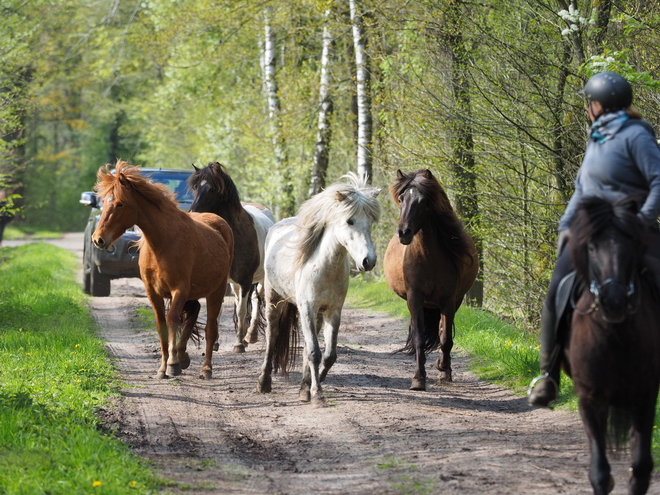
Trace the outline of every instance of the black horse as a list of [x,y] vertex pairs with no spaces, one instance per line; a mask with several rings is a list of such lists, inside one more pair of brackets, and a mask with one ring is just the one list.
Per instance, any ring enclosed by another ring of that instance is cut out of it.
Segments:
[[660,320],[658,291],[652,276],[645,267],[644,254],[648,231],[637,217],[635,201],[630,200],[610,202],[594,197],[582,200],[571,228],[570,247],[579,285],[574,310],[570,322],[570,336],[564,347],[564,370],[572,377],[591,454],[589,477],[595,494],[606,494],[613,489],[614,481],[606,455],[608,443],[618,446],[629,440],[632,459],[629,494],[643,494],[647,491],[653,466],[651,439],[660,378]]

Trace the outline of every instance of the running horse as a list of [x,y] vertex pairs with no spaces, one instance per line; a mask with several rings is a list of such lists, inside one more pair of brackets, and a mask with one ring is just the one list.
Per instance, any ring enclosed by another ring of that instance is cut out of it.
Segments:
[[[146,294],[154,310],[162,355],[157,377],[162,378],[179,375],[191,363],[186,349],[188,340],[193,332],[200,308],[199,298],[205,298],[207,305],[207,320],[205,328],[206,352],[199,378],[210,379],[212,375],[212,360],[213,346],[218,336],[218,322],[233,256],[234,242],[232,231],[227,222],[217,215],[208,213],[188,213],[181,211],[165,186],[148,181],[138,169],[123,161],[117,161],[115,170],[111,172],[109,164],[99,169],[95,188],[102,198],[102,214],[92,238],[95,245],[101,249],[109,249],[113,243],[127,228],[137,225],[143,231],[139,244],[139,271],[146,290]],[[166,315],[165,303],[166,299],[171,301]]]
[[464,229],[453,209],[445,191],[428,169],[405,174],[398,170],[395,183],[390,186],[390,192],[394,202],[400,209],[400,218],[396,234],[389,242],[384,259],[384,268],[386,279],[390,287],[397,295],[406,300],[411,317],[407,343],[401,351],[416,355],[416,367],[410,390],[426,390],[426,354],[440,347],[442,353],[436,362],[441,380],[452,381],[451,352],[453,345],[454,316],[475,279],[478,271],[478,258],[474,242]]
[[269,228],[275,223],[271,212],[263,206],[252,203],[242,204],[238,191],[232,179],[219,162],[213,162],[200,169],[193,165],[195,171],[188,180],[188,184],[195,196],[190,211],[215,213],[227,221],[233,231],[235,240],[234,257],[229,276],[235,299],[235,327],[237,340],[233,348],[234,352],[243,353],[248,343],[256,343],[260,324],[263,320],[261,309],[263,302],[263,285],[264,271],[263,267],[265,239]]
[[644,255],[648,231],[636,215],[637,208],[633,199],[611,202],[592,196],[583,200],[570,227],[569,244],[579,287],[570,321],[570,335],[564,347],[563,368],[572,377],[591,456],[589,477],[594,493],[599,495],[609,493],[615,486],[606,454],[607,447],[618,446],[630,440],[632,462],[628,484],[628,494],[643,494],[647,492],[653,467],[651,441],[660,377],[660,297],[653,276],[645,266]]
[[[368,187],[366,181],[351,173],[346,176],[349,181],[334,184],[306,201],[301,207],[297,216],[280,221],[271,228],[267,236],[265,265],[266,331],[266,352],[256,391],[263,393],[271,392],[272,384],[271,372],[281,369],[284,375],[295,362],[299,322],[304,339],[302,378],[299,394],[300,400],[320,406],[325,403],[320,383],[324,380],[337,358],[336,348],[342,308],[348,289],[351,259],[360,272],[374,269],[377,257],[371,238],[371,227],[380,217],[379,189]],[[322,355],[316,335],[323,329],[325,348]]]

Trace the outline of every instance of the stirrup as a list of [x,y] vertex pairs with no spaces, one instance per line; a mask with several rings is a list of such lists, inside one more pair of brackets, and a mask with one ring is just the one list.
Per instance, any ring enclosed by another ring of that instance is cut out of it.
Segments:
[[532,393],[535,386],[540,380],[547,379],[554,385],[556,392],[556,398],[548,403],[548,405],[559,397],[559,386],[556,380],[553,379],[548,372],[546,372],[534,378],[531,382],[527,390],[527,396],[530,397]]

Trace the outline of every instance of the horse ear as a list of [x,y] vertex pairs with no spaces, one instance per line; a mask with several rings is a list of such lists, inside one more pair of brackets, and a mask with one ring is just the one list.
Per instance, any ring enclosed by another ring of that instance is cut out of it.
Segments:
[[335,199],[339,202],[341,202],[345,200],[347,196],[338,191],[335,194]]
[[429,169],[427,169],[423,171],[423,173],[424,177],[431,180],[435,178]]
[[194,163],[190,165],[192,165],[192,166],[195,171],[199,171],[199,170],[195,165]]
[[374,198],[378,197],[381,191],[381,188],[371,188],[370,193],[370,195]]
[[397,168],[396,177],[397,175],[397,179],[401,179],[405,176],[404,175],[399,168],[398,170]]

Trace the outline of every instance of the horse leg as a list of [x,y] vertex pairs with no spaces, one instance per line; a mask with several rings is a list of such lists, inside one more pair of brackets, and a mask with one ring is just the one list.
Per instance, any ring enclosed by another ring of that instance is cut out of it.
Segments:
[[439,371],[439,380],[442,381],[452,382],[451,353],[453,346],[453,330],[455,309],[447,306],[443,311],[439,327],[440,335],[440,343],[441,355],[436,362],[436,367]]
[[606,406],[595,404],[591,401],[579,399],[579,408],[586,434],[591,457],[590,461],[589,478],[595,495],[606,495],[614,488],[614,481],[611,475],[611,470],[606,455],[606,443],[605,436],[607,425],[608,410]]
[[165,315],[165,309],[164,300],[148,290],[147,295],[152,305],[154,311],[156,323],[157,331],[159,338],[161,349],[161,363],[157,373],[157,378],[161,379],[168,378],[166,371],[166,365],[168,358],[167,336],[168,334],[167,325]]
[[221,313],[222,305],[224,299],[224,295],[226,291],[226,283],[223,283],[219,289],[210,296],[206,298],[207,306],[207,320],[205,328],[205,341],[206,345],[203,365],[200,372],[199,378],[204,379],[212,379],[212,356],[215,343],[218,337],[218,320]]
[[236,330],[236,335],[237,339],[232,350],[236,353],[244,353],[247,342],[245,341],[247,308],[249,285],[247,289],[240,285],[232,282],[232,288],[235,296]]
[[247,333],[246,338],[247,342],[253,344],[258,341],[258,335],[259,323],[261,319],[261,312],[263,309],[263,301],[264,293],[263,284],[259,282],[252,290],[250,295],[252,304],[250,324]]
[[653,469],[653,459],[651,453],[651,443],[655,409],[655,400],[648,404],[640,405],[637,413],[633,416],[630,440],[630,448],[632,457],[631,474],[629,481],[629,493],[632,495],[641,495],[646,493],[649,486],[651,473]]
[[411,317],[411,322],[409,330],[409,338],[412,338],[412,344],[415,351],[416,361],[416,368],[411,385],[410,390],[426,391],[426,373],[425,369],[426,355],[424,349],[425,337],[424,332],[425,326],[423,306],[421,302],[417,304],[417,297],[411,293],[408,297],[408,306]]
[[181,291],[173,291],[171,303],[166,318],[168,333],[168,354],[166,372],[167,376],[176,376],[181,375],[181,368],[179,360],[177,345],[177,338],[180,333],[180,319],[186,299]]
[[336,352],[338,332],[341,316],[341,308],[337,308],[329,315],[325,315],[323,321],[324,337],[325,345],[319,377],[320,382],[324,382],[328,372],[336,361],[337,357],[337,352]]
[[261,369],[261,373],[258,379],[257,392],[262,393],[269,393],[272,389],[272,380],[271,376],[273,367],[273,357],[276,343],[279,332],[279,322],[281,310],[279,303],[281,300],[273,291],[267,291],[265,307],[266,311],[266,332],[264,360]]
[[[315,326],[317,316],[310,303],[305,303],[298,306],[300,317],[300,324],[305,342],[305,348],[304,352],[307,360],[307,365],[303,369],[303,379],[300,391],[300,400],[307,402],[311,400],[315,406],[320,406],[325,404],[319,378],[319,368],[321,360],[321,355]],[[307,379],[309,379],[309,391],[307,391]]]
[[183,309],[187,308],[187,311],[184,311],[184,316],[181,330],[181,334],[178,340],[177,347],[177,351],[181,368],[183,370],[188,368],[190,364],[190,358],[187,352],[187,345],[195,327],[200,309],[200,305],[198,301],[191,301],[186,302]]

